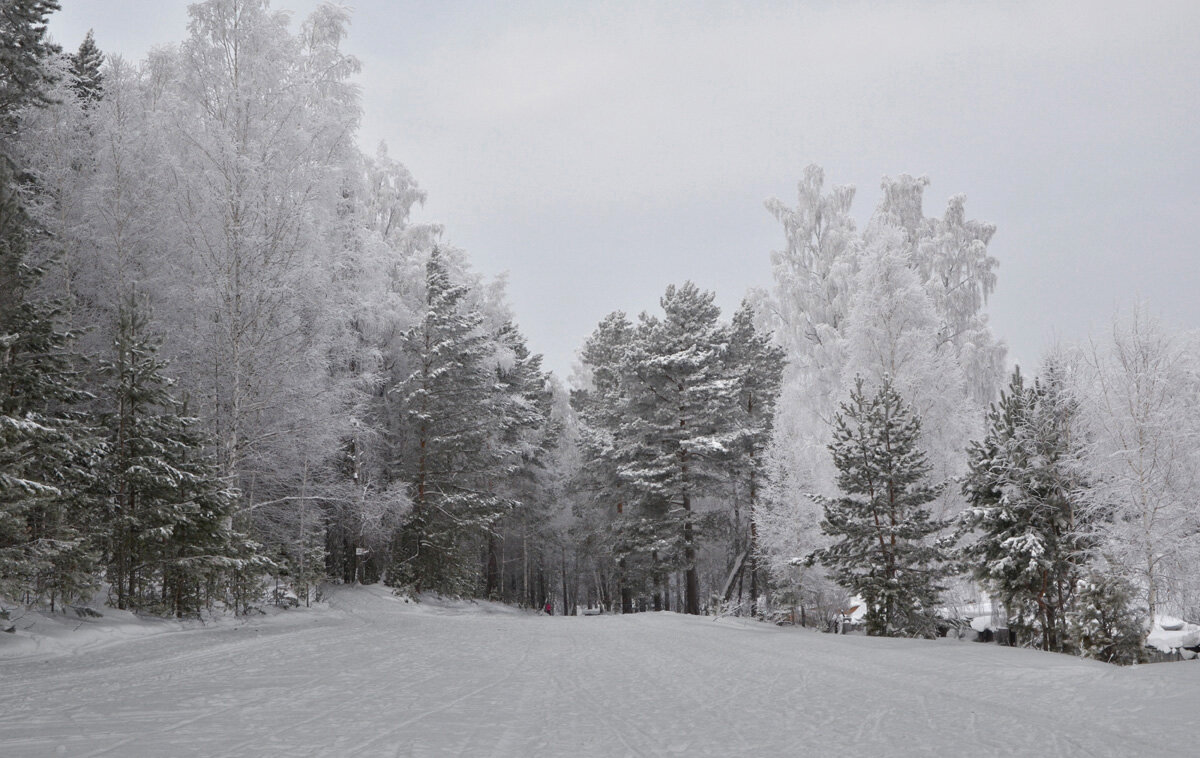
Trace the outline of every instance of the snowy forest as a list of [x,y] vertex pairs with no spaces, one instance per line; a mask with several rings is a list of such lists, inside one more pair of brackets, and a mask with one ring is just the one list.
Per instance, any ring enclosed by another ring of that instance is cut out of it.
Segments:
[[176,618],[316,603],[327,584],[381,584],[402,595],[479,598],[564,614],[661,610],[823,626],[858,605],[867,635],[933,637],[954,629],[967,606],[981,607],[1021,645],[1122,663],[1142,661],[1151,620],[1167,616],[1200,622],[1200,334],[1164,324],[1144,302],[1103,316],[1111,325],[1084,342],[1059,344],[1035,366],[1013,366],[986,313],[1002,264],[988,250],[996,227],[971,218],[962,194],[927,216],[926,177],[888,176],[867,223],[855,220],[855,188],[831,183],[816,165],[803,170],[795,200],[766,202],[781,231],[779,250],[749,252],[774,281],[727,314],[685,272],[640,314],[613,310],[579,347],[572,376],[554,376],[522,333],[501,281],[484,278],[440,226],[412,221],[425,193],[398,157],[358,148],[360,61],[343,49],[350,14],[327,4],[297,24],[262,0],[210,0],[191,6],[186,40],[134,62],[108,52],[90,34],[71,50],[52,45],[44,28],[57,0],[11,0],[0,15],[4,75],[0,83],[0,599],[59,611],[103,596],[113,608]]

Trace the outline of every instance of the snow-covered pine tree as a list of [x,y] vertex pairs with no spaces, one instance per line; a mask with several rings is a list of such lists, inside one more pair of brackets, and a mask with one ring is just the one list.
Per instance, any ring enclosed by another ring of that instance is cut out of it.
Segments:
[[[631,567],[624,551],[618,549],[619,524],[627,518],[625,511],[631,496],[626,482],[620,477],[616,434],[626,409],[625,389],[622,380],[622,367],[634,337],[634,327],[624,312],[610,313],[601,321],[580,350],[580,374],[569,400],[580,422],[579,435],[581,461],[571,486],[580,501],[579,515],[583,524],[580,550],[592,558],[602,594],[608,585],[607,579],[615,567],[616,598],[600,598],[608,606],[619,601],[622,613],[632,612],[633,604]],[[616,566],[611,560],[616,555]]]
[[[742,519],[748,526],[747,541],[734,552],[746,554],[743,574],[749,577],[749,593],[752,615],[757,612],[757,601],[761,585],[755,510],[765,483],[766,462],[764,453],[772,432],[775,406],[784,366],[783,350],[773,344],[772,335],[756,328],[754,307],[748,299],[743,301],[731,320],[729,335],[729,346],[726,356],[727,369],[736,393],[736,407],[730,419],[735,440],[731,446],[732,455],[730,461],[734,490],[734,514],[740,530]],[[743,503],[746,512],[739,513]]]
[[[515,324],[510,321],[503,324],[495,338],[497,349],[492,409],[496,422],[490,446],[495,457],[489,488],[509,503],[510,510],[504,521],[515,524],[524,537],[534,531],[534,527],[547,520],[538,507],[543,501],[540,491],[542,467],[548,446],[559,433],[549,425],[552,399],[547,382],[547,375],[541,369],[542,355],[530,353],[523,336]],[[485,597],[501,598],[501,548],[504,534],[497,528],[488,530],[486,537],[486,556],[483,574]],[[523,543],[528,551],[528,539],[522,539]]]
[[258,565],[248,540],[231,527],[235,499],[205,449],[210,442],[200,430],[198,419],[188,416],[184,407],[171,393],[172,382],[163,375],[167,364],[156,355],[160,340],[149,333],[145,307],[132,294],[120,309],[113,357],[103,367],[108,380],[102,400],[112,409],[100,418],[108,437],[105,483],[110,494],[105,512],[107,577],[119,608],[153,610],[182,617],[198,612],[220,594],[231,571]]
[[475,588],[477,562],[472,548],[506,509],[502,499],[489,488],[496,453],[490,444],[495,430],[493,344],[484,329],[482,314],[467,302],[468,287],[453,282],[440,250],[433,248],[426,266],[425,310],[417,325],[403,336],[399,361],[404,375],[390,390],[397,403],[397,443],[395,477],[410,483],[412,508],[404,525],[397,533],[387,579],[392,585],[456,594],[471,593]]
[[921,422],[885,376],[873,396],[868,398],[862,377],[858,377],[848,402],[843,403],[835,419],[834,440],[830,447],[838,473],[838,485],[843,494],[836,498],[817,498],[824,507],[823,531],[837,541],[813,555],[831,571],[836,582],[864,599],[868,634],[887,636],[934,636],[935,612],[946,571],[946,557],[934,538],[947,524],[931,518],[927,505],[938,496],[941,486],[928,483],[931,466],[919,445]]
[[699,538],[694,507],[699,498],[717,495],[736,435],[732,430],[733,415],[738,404],[736,383],[727,374],[725,359],[730,334],[720,322],[713,292],[702,292],[690,281],[679,287],[669,286],[660,301],[664,318],[641,314],[632,347],[626,354],[622,371],[627,393],[627,411],[616,434],[620,476],[627,482],[640,511],[653,525],[653,539],[641,547],[664,552],[684,574],[684,613],[700,614],[697,550]]
[[1074,435],[1076,405],[1053,361],[1046,365],[1045,376],[1028,388],[1018,368],[1014,370],[1007,389],[990,411],[985,439],[969,446],[969,471],[962,488],[969,505],[962,515],[962,525],[973,532],[962,554],[977,580],[996,599],[1004,604],[1012,630],[1046,650],[1063,651],[1067,646],[1066,613],[1071,609],[1075,587],[1086,560],[1087,539],[1081,503],[1085,490],[1079,466],[1080,446]]
[[1135,609],[1135,589],[1126,581],[1116,575],[1091,572],[1079,581],[1075,590],[1075,608],[1068,612],[1068,629],[1071,645],[1081,656],[1116,664],[1126,665],[1144,661],[1146,649],[1144,643],[1147,619]]

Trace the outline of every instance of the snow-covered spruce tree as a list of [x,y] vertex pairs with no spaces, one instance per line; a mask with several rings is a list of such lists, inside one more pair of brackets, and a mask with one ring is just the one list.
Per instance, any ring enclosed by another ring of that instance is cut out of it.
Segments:
[[105,57],[95,42],[93,30],[89,29],[77,52],[70,56],[70,72],[71,84],[79,98],[89,104],[101,99],[104,90],[102,68]]
[[1081,447],[1075,436],[1077,402],[1072,398],[1054,361],[1047,363],[1044,377],[1027,388],[1019,369],[1014,370],[1008,387],[988,414],[988,429],[982,441],[972,443],[968,451],[969,471],[962,488],[969,505],[960,523],[971,532],[962,554],[978,582],[1006,608],[1010,629],[1045,650],[1062,651],[1069,647],[1065,616],[1072,607],[1076,584],[1086,563],[1089,542],[1082,504],[1087,492],[1080,462]]
[[649,524],[655,539],[647,540],[645,529],[636,531],[634,545],[658,553],[658,557],[684,573],[684,613],[700,614],[700,591],[696,558],[698,539],[694,505],[699,498],[718,494],[735,436],[730,427],[737,404],[736,383],[728,377],[725,360],[729,336],[711,292],[702,292],[690,281],[679,287],[669,286],[660,301],[665,316],[661,319],[644,313],[640,316],[631,349],[626,352],[622,372],[626,388],[627,411],[616,434],[619,474],[627,483],[639,512]]
[[43,105],[48,102],[47,90],[54,73],[46,66],[47,58],[60,50],[46,36],[47,17],[60,8],[59,0],[7,0],[0,16],[0,42],[6,73],[0,80],[0,123],[4,138],[4,151],[7,155],[8,140],[17,128],[16,114],[24,107]]
[[1140,662],[1146,659],[1144,641],[1147,619],[1135,609],[1134,588],[1119,576],[1092,572],[1080,580],[1076,586],[1074,610],[1068,612],[1068,629],[1071,645],[1081,656],[1111,663],[1126,665]]
[[867,397],[864,381],[860,378],[835,419],[834,440],[831,446],[841,497],[820,499],[826,515],[821,528],[836,542],[814,554],[842,586],[861,597],[866,604],[867,634],[886,636],[934,636],[936,632],[934,615],[946,570],[946,555],[933,537],[947,525],[930,517],[928,506],[938,495],[941,487],[927,482],[931,467],[924,452],[918,446],[921,422],[885,376],[873,397]]
[[[734,438],[730,448],[733,453],[730,460],[734,505],[734,519],[738,530],[746,529],[746,540],[735,549],[737,556],[745,555],[741,575],[748,575],[749,593],[752,615],[757,612],[757,603],[762,583],[755,511],[765,484],[766,468],[765,449],[770,440],[775,408],[784,362],[782,349],[773,344],[772,335],[755,327],[753,304],[745,299],[732,319],[729,331],[729,346],[726,355],[727,370],[736,394],[736,407],[730,420]],[[724,599],[729,601],[734,586],[731,581]]]
[[416,326],[404,335],[397,360],[403,377],[389,390],[396,404],[396,450],[394,475],[410,484],[412,509],[394,541],[387,580],[393,586],[408,586],[417,592],[432,590],[459,595],[474,591],[477,573],[475,542],[490,530],[507,506],[490,487],[497,453],[490,443],[497,425],[493,407],[494,373],[491,361],[493,345],[484,329],[482,314],[467,302],[468,287],[452,282],[440,250],[434,247],[426,266],[425,312]]
[[198,423],[171,394],[172,382],[163,375],[167,364],[156,356],[160,340],[150,334],[144,306],[132,294],[122,306],[112,359],[103,366],[109,380],[101,399],[111,410],[100,418],[109,440],[104,476],[109,495],[105,514],[107,578],[119,608],[153,610],[182,617],[196,613],[222,594],[232,571],[259,565],[246,538],[230,528],[236,495],[228,489],[205,448],[210,443]]
[[30,602],[48,601],[51,607],[86,596],[95,584],[94,499],[89,492],[94,481],[92,470],[103,448],[77,408],[88,395],[79,389],[75,355],[70,354],[73,335],[55,325],[60,313],[54,305],[38,302],[33,294],[42,271],[28,259],[35,234],[17,178],[26,171],[16,163],[13,138],[23,128],[22,114],[48,102],[47,90],[54,77],[46,61],[56,50],[45,38],[45,17],[59,6],[51,0],[20,0],[6,4],[0,16],[0,58],[4,59],[5,75],[0,78],[0,373],[0,594]]
[[96,582],[95,502],[91,492],[94,483],[93,468],[103,448],[83,415],[76,409],[90,396],[78,388],[77,358],[71,354],[72,333],[62,331],[54,324],[60,313],[52,307],[33,300],[30,291],[39,273],[23,261],[29,233],[28,222],[18,200],[8,161],[0,158],[0,413],[0,594],[30,602],[70,602],[85,596]]

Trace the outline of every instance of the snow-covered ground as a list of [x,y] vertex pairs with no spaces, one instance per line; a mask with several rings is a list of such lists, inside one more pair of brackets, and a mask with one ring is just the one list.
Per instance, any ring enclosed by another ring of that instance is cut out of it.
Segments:
[[0,756],[33,756],[317,756],[970,755],[1104,756],[1191,755],[1199,748],[1195,709],[1200,701],[1200,663],[1155,664],[1124,669],[1062,656],[970,642],[872,639],[673,614],[548,618],[489,604],[434,602],[411,605],[373,587],[338,589],[326,606],[199,629],[168,623],[141,627],[132,619],[73,621],[79,632],[52,634],[40,649],[15,635],[0,635]]

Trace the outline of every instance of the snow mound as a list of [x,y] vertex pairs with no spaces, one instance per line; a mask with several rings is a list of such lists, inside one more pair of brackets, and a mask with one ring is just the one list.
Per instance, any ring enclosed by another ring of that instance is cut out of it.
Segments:
[[1170,653],[1182,648],[1192,648],[1200,646],[1200,625],[1188,623],[1180,619],[1168,616],[1157,617],[1146,640],[1146,645],[1165,653]]
[[406,611],[418,614],[451,615],[522,615],[534,612],[486,600],[475,600],[442,596],[436,593],[423,593],[415,597],[397,593],[391,588],[377,584],[373,585],[330,585],[323,588],[323,596],[333,611],[362,612],[371,610],[374,605],[381,603],[388,604],[391,610],[396,610],[395,605],[403,606]]
[[265,626],[282,627],[299,622],[305,611],[328,614],[329,610],[321,604],[305,609],[286,609],[274,606],[266,606],[240,617],[230,612],[207,612],[199,618],[177,619],[140,614],[103,605],[104,595],[102,591],[89,604],[82,606],[69,606],[66,611],[26,606],[0,599],[0,609],[6,610],[9,619],[0,621],[0,629],[13,628],[11,634],[0,633],[0,660],[85,655],[115,645],[172,634],[205,630],[249,628],[256,631]]
[[83,606],[70,606],[65,611],[31,608],[7,601],[0,601],[0,605],[7,613],[8,619],[0,622],[6,629],[11,627],[12,632],[0,635],[0,659],[11,659],[31,656],[77,654],[140,638],[201,626],[203,622],[197,621],[191,622],[143,616],[94,603]]

